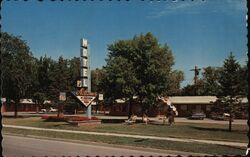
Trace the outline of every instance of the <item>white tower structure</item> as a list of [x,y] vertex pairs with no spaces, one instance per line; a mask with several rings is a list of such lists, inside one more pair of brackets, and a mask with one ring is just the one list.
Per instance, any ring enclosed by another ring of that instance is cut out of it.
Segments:
[[80,41],[80,72],[81,82],[81,86],[87,90],[88,88],[88,74],[89,70],[88,61],[88,42],[87,40],[82,38]]

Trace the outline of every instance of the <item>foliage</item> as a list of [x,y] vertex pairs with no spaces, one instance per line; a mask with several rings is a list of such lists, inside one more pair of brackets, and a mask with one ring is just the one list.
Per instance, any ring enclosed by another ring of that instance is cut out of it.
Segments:
[[33,87],[34,71],[36,71],[35,60],[33,57],[29,47],[28,48],[27,43],[18,36],[18,37],[3,32],[2,34],[1,32],[1,43],[2,63],[0,64],[5,65],[1,67],[3,80],[3,94],[2,92],[3,97],[6,97],[15,101],[15,116],[17,116],[17,103],[19,103],[20,98],[24,98],[31,95],[31,90]]
[[[203,78],[198,79],[196,85],[192,84],[192,85],[189,84],[182,88],[182,90],[181,95],[190,96],[215,96],[223,94],[223,92],[221,90],[219,80],[221,76],[222,75],[223,75],[222,67],[213,67],[209,66],[205,68],[203,68],[202,77]],[[239,64],[238,70],[233,73],[235,73],[234,77],[238,79],[238,92],[237,90],[238,95],[245,96],[248,94],[248,84],[247,80],[248,74],[248,69],[246,65],[241,67]],[[227,80],[227,77],[225,77],[225,80]]]
[[103,92],[103,88],[101,86],[101,81],[103,77],[104,79],[105,72],[104,74],[104,69],[97,69],[99,68],[96,69],[91,71],[91,91],[101,93]]
[[196,84],[192,84],[192,85],[189,84],[182,88],[181,95],[186,96],[200,96],[204,95],[204,88],[203,90],[204,86],[204,81],[201,79],[197,79]]
[[[103,69],[105,74],[101,81],[100,85],[104,91],[104,97],[113,101],[118,98],[124,98],[125,100],[129,100],[129,108],[132,108],[131,105],[134,96],[137,96],[139,101],[142,106],[142,111],[145,112],[151,106],[155,104],[157,96],[163,94],[173,94],[174,90],[178,90],[179,85],[183,78],[183,73],[179,71],[172,71],[172,67],[174,63],[174,60],[170,48],[166,45],[163,46],[159,44],[157,39],[150,33],[146,33],[148,34],[136,36],[132,39],[128,40],[120,40],[108,46],[109,53],[108,55],[107,64]],[[173,87],[175,88],[170,92],[168,90]]]
[[49,57],[45,56],[38,59],[33,57],[29,47],[28,47],[27,43],[18,36],[14,36],[10,34],[2,32],[1,35],[1,40],[2,64],[0,65],[5,65],[1,67],[3,79],[3,91],[2,96],[15,101],[17,107],[17,104],[21,98],[32,98],[36,102],[40,104],[49,99],[53,101],[54,103],[58,101],[59,92],[74,90],[76,86],[76,82],[79,78],[80,70],[80,59],[76,57],[69,59],[65,59],[61,56],[57,61]]
[[230,114],[229,125],[229,131],[233,130],[232,129],[232,120],[235,115],[235,114],[241,107],[242,96],[240,94],[242,93],[241,84],[241,79],[243,79],[239,77],[240,65],[236,60],[232,54],[231,52],[227,59],[225,59],[223,67],[219,77],[219,92],[217,96],[218,98],[215,104],[214,108],[222,112],[225,112]]
[[68,61],[68,65],[69,64],[67,68],[68,68],[69,73],[67,74],[69,74],[68,79],[70,80],[68,80],[69,82],[68,87],[69,85],[68,89],[70,90],[74,90],[75,89],[77,80],[81,79],[80,78],[80,59],[79,57],[76,57],[72,58],[72,59]]
[[180,81],[181,83],[184,79],[184,75],[183,71],[175,70],[171,72],[169,76],[171,78],[168,80],[172,81],[168,83],[168,90],[164,92],[165,94],[163,95],[170,95],[172,96],[177,95],[181,95],[181,90]]
[[220,73],[220,68],[213,67],[209,66],[209,67],[204,68],[204,72],[202,73],[203,77],[204,85],[203,91],[203,95],[216,96],[218,94],[219,88],[219,83],[218,81]]

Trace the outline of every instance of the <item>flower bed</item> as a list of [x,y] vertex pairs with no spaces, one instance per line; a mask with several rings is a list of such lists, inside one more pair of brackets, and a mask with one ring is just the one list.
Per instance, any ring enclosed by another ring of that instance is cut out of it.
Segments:
[[83,121],[96,120],[100,120],[96,117],[88,118],[87,117],[75,116],[58,116],[60,117],[54,116],[44,115],[40,118],[47,120],[48,121]]

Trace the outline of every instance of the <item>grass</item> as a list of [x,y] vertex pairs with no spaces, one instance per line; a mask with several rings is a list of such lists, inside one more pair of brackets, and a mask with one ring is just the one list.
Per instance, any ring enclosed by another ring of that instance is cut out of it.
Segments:
[[245,149],[240,148],[236,148],[224,146],[207,144],[194,143],[190,144],[191,143],[177,142],[161,140],[141,139],[130,138],[124,137],[115,137],[95,135],[87,135],[77,134],[67,133],[55,132],[45,131],[29,130],[10,128],[3,128],[3,133],[10,133],[15,134],[30,135],[47,137],[63,139],[86,141],[100,142],[105,143],[117,145],[126,145],[139,147],[163,149],[170,150],[174,150],[190,152],[191,155],[193,151],[195,153],[200,153],[218,155],[241,155],[245,153]]
[[127,134],[144,135],[148,135],[164,137],[169,137],[188,138],[199,139],[218,140],[225,141],[244,142],[248,142],[247,133],[248,129],[247,125],[233,125],[233,132],[228,132],[228,124],[208,124],[186,123],[176,123],[174,126],[150,124],[148,125],[140,124],[140,123],[132,125],[126,125],[122,123],[111,124],[109,123],[105,123],[98,125],[92,125],[77,127],[75,127],[65,122],[47,122],[42,119],[38,117],[30,117],[28,118],[3,118],[3,124],[17,125],[26,126],[38,127],[43,128],[75,130],[85,131],[104,132],[120,133]]

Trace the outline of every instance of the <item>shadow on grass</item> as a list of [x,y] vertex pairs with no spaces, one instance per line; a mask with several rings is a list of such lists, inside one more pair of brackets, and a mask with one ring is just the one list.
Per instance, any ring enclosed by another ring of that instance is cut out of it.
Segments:
[[139,139],[137,140],[133,141],[135,142],[143,142],[149,140],[147,139]]
[[125,119],[102,119],[101,122],[104,123],[124,123],[125,121]]
[[63,126],[61,127],[68,126],[73,126],[75,125],[67,124],[54,124],[53,127],[60,127]]

